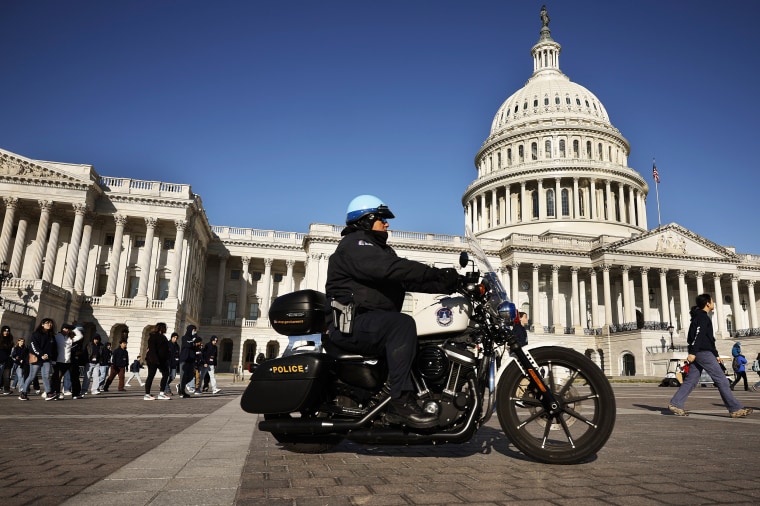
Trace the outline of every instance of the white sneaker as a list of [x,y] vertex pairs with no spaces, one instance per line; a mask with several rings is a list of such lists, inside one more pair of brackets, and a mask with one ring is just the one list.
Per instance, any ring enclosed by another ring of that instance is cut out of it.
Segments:
[[146,400],[151,401],[156,399],[156,398],[149,394],[145,394],[143,398],[143,400]]
[[212,393],[215,394],[219,393],[222,390],[218,388],[217,388],[215,389],[214,389]]
[[175,385],[175,387],[177,394],[180,394],[180,384],[176,384],[178,385]]
[[196,391],[193,392],[195,396],[196,395],[201,395],[201,392],[196,390]]
[[66,396],[70,396],[73,394],[69,391],[64,391],[63,395]]
[[163,392],[160,392],[157,397],[158,400],[171,400],[171,398]]
[[124,387],[125,385],[125,388],[127,388],[131,386],[127,383],[125,383]]
[[[47,398],[47,396],[46,392],[42,392],[41,395],[42,398],[45,399]],[[36,392],[39,393],[39,391]]]
[[91,392],[91,395],[99,395],[97,394],[102,393],[98,390],[95,390]]
[[195,393],[195,389],[193,387],[187,386],[185,388],[188,393]]

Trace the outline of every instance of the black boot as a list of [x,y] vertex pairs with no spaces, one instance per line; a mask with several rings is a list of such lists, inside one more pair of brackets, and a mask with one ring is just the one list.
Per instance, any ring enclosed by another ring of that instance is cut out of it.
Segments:
[[389,411],[386,416],[388,422],[396,424],[406,425],[413,428],[421,429],[433,427],[437,425],[437,415],[426,413],[419,405],[416,401],[414,394],[411,392],[404,392],[400,398],[396,399],[391,399]]

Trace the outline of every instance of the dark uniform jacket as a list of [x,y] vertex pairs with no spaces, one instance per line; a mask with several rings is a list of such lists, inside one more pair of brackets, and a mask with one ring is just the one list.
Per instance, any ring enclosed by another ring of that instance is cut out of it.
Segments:
[[394,250],[387,243],[387,233],[361,230],[349,226],[342,232],[343,238],[329,260],[326,287],[327,301],[334,299],[344,304],[354,301],[358,313],[369,311],[401,311],[406,292],[443,293],[451,293],[455,290],[457,277],[455,269],[440,269],[428,266],[422,263],[398,257]]

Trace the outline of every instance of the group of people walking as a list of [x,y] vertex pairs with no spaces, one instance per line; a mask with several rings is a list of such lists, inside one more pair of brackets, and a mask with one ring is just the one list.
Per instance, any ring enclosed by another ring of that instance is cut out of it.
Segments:
[[[118,377],[118,391],[125,391],[134,376],[145,390],[144,400],[170,400],[172,395],[171,382],[181,373],[180,383],[176,385],[176,393],[184,397],[210,390],[213,395],[219,393],[215,373],[218,356],[218,338],[212,335],[205,346],[194,325],[189,325],[180,345],[177,332],[166,338],[167,325],[159,321],[151,330],[144,355],[149,374],[143,383],[138,371],[143,367],[139,357],[130,365],[126,339],[122,339],[114,351],[110,343],[102,344],[100,334],[94,334],[90,343],[84,344],[83,328],[74,324],[64,324],[56,334],[53,319],[44,318],[33,333],[28,344],[24,338],[14,339],[10,327],[4,325],[0,330],[0,393],[8,396],[14,388],[18,390],[18,398],[23,401],[29,400],[30,385],[40,394],[39,377],[44,385],[42,396],[47,401],[63,400],[65,395],[71,395],[71,399],[82,399],[86,394],[97,395],[102,392],[108,392],[114,380]],[[156,371],[161,375],[157,396],[151,393]],[[128,366],[133,374],[129,379],[124,380]]]

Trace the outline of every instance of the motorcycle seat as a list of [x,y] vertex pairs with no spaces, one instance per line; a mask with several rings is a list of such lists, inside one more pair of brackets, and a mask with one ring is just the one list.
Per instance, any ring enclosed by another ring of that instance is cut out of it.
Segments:
[[373,360],[383,358],[375,355],[366,355],[359,353],[346,350],[336,345],[325,334],[322,338],[322,344],[323,348],[328,355],[339,361]]

